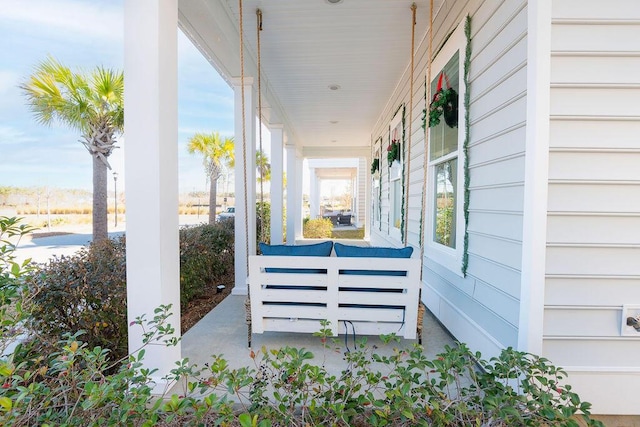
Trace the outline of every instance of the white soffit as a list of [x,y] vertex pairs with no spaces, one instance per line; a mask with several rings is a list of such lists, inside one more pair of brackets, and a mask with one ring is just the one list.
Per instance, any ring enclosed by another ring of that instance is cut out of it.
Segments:
[[[243,0],[245,50],[245,73],[255,76],[256,40],[256,9],[261,8],[263,15],[263,30],[261,34],[261,53],[264,103],[284,122],[297,145],[303,147],[369,147],[372,128],[410,63],[411,41],[411,0],[346,0],[334,5],[324,0]],[[238,0],[180,0],[180,25],[226,80],[239,75]],[[417,0],[416,48],[428,30],[429,0]],[[434,8],[436,12],[443,0],[436,0]],[[339,85],[339,90],[331,90],[330,85]]]

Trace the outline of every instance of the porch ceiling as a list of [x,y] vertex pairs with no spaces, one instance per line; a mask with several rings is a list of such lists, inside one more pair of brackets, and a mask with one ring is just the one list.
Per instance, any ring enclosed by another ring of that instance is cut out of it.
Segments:
[[[245,74],[255,76],[256,40],[256,9],[261,8],[263,15],[263,30],[261,34],[263,101],[269,121],[284,123],[291,138],[300,147],[364,147],[370,144],[370,133],[410,61],[411,35],[411,0],[348,0],[332,5],[326,0],[243,0],[246,51]],[[180,26],[227,81],[239,76],[238,0],[180,0]],[[429,0],[414,0],[418,8],[416,31],[416,47],[428,28]],[[330,85],[339,85],[339,90],[330,90]],[[435,0],[436,11],[443,0]]]

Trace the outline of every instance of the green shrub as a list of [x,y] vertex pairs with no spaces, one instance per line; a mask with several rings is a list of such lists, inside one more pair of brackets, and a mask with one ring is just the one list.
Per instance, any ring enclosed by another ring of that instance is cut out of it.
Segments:
[[[127,333],[126,278],[126,268],[125,237],[114,240],[106,240],[94,243],[72,256],[55,257],[30,279],[31,292],[34,304],[32,316],[33,329],[43,336],[40,344],[56,343],[64,333],[86,332],[82,337],[90,348],[97,346],[111,349],[114,359],[122,358],[128,351]],[[209,225],[202,225],[180,229],[180,297],[183,308],[190,301],[209,292],[215,292],[215,286],[234,270],[233,226],[230,221]]]
[[257,243],[261,242],[268,243],[270,242],[271,222],[271,206],[269,202],[256,202],[256,229]]
[[0,354],[3,354],[9,345],[13,344],[18,337],[24,333],[24,322],[29,316],[29,307],[30,297],[26,290],[25,279],[35,269],[28,259],[21,263],[16,262],[15,251],[22,237],[36,229],[25,224],[20,224],[23,218],[0,216],[0,336],[2,340],[0,344]]
[[[456,348],[447,347],[435,360],[427,359],[420,345],[407,349],[394,349],[390,356],[379,355],[361,339],[356,349],[344,355],[344,368],[339,375],[330,374],[324,367],[322,356],[316,363],[311,352],[302,348],[287,347],[269,350],[263,347],[257,354],[251,352],[256,368],[231,369],[224,358],[215,355],[202,369],[181,360],[165,379],[172,384],[181,383],[180,394],[165,395],[158,399],[151,397],[150,371],[141,367],[143,352],[123,360],[118,371],[108,375],[109,366],[102,348],[91,349],[74,336],[67,336],[36,370],[14,359],[0,361],[0,424],[5,425],[62,425],[72,426],[131,425],[142,426],[165,425],[197,426],[206,425],[251,426],[439,426],[578,426],[577,416],[590,426],[603,426],[589,417],[590,404],[582,401],[565,382],[566,374],[543,358],[507,349],[497,358],[485,361],[462,345]],[[146,329],[145,343],[175,344],[172,328],[165,324],[170,307],[159,307],[151,321],[140,318],[133,322]],[[326,322],[319,336],[326,344],[331,333]],[[395,338],[387,335],[383,340],[388,343]],[[335,351],[329,344],[325,351]]]
[[[83,339],[90,348],[98,346],[111,349],[116,359],[123,357],[128,352],[127,330],[125,238],[112,240],[108,239],[96,242],[70,256],[53,257],[30,281],[33,304],[32,317],[33,329],[54,343],[58,341],[63,334],[84,331]],[[46,338],[41,344],[46,345]]]
[[303,236],[306,238],[331,238],[333,227],[331,220],[327,218],[320,218],[316,219],[311,219],[304,223],[303,230]]
[[192,227],[185,227],[180,230],[180,294],[181,306],[185,307],[188,302],[209,292],[215,292],[215,288],[218,283],[222,282],[224,278],[234,273],[234,236],[233,221],[221,221],[214,224],[201,225]]

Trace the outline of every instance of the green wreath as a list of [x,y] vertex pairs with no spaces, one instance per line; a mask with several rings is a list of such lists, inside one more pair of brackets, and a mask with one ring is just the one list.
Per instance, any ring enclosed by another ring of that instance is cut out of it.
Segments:
[[400,143],[395,140],[394,139],[388,147],[387,152],[388,150],[387,156],[389,165],[390,167],[394,160],[399,160],[400,156]]
[[379,167],[380,165],[379,163],[380,161],[377,157],[375,160],[374,158],[371,167],[371,173],[372,175],[376,173],[375,172],[379,171]]
[[452,88],[441,88],[436,92],[430,105],[429,106],[429,127],[434,127],[440,123],[440,117],[443,116],[446,124],[450,127],[458,127],[458,93]]

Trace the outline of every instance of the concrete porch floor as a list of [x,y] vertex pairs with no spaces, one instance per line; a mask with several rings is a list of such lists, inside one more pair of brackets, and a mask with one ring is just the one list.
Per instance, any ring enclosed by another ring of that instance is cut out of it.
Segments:
[[[185,333],[182,339],[182,356],[189,359],[189,363],[201,367],[206,363],[211,361],[211,355],[222,354],[232,368],[250,367],[255,368],[254,362],[249,355],[250,351],[247,345],[247,326],[245,319],[244,296],[230,295],[191,329]],[[315,355],[314,362],[325,366],[330,373],[338,374],[347,366],[343,358],[345,347],[343,334],[337,338],[340,351],[336,352],[324,349],[320,343],[320,339],[309,334],[267,332],[253,335],[252,349],[257,353],[264,345],[268,350],[288,346],[308,349]],[[444,350],[445,345],[453,346],[456,342],[427,309],[424,317],[423,330],[423,344],[426,356],[431,359]],[[592,418],[600,420],[608,427],[640,427],[640,416],[615,416],[597,415]],[[378,337],[367,336],[369,346],[377,345],[377,354],[391,355],[393,347],[399,348],[412,346],[417,340],[405,340],[385,346]],[[350,335],[348,344],[353,350],[353,340]],[[178,390],[180,385],[176,383],[174,390]],[[580,426],[584,424],[578,419]]]
[[[182,339],[182,356],[189,359],[190,364],[202,367],[205,363],[211,361],[211,355],[222,354],[232,368],[255,367],[254,362],[249,355],[250,351],[247,346],[247,326],[245,319],[244,296],[230,295],[191,329],[185,333]],[[307,349],[314,353],[316,363],[323,363],[330,373],[340,373],[346,366],[341,354],[346,350],[343,335],[338,336],[339,352],[323,349],[319,338],[309,334],[274,332],[267,332],[263,334],[253,334],[252,349],[257,352],[262,346],[272,349],[288,346]],[[445,345],[454,346],[454,341],[428,310],[424,318],[423,343],[427,357],[433,358],[444,349]],[[391,354],[393,347],[399,348],[412,346],[417,340],[405,340],[385,346],[378,337],[368,336],[368,345],[376,345],[378,354]],[[354,349],[353,338],[350,334],[347,342],[350,349]]]

